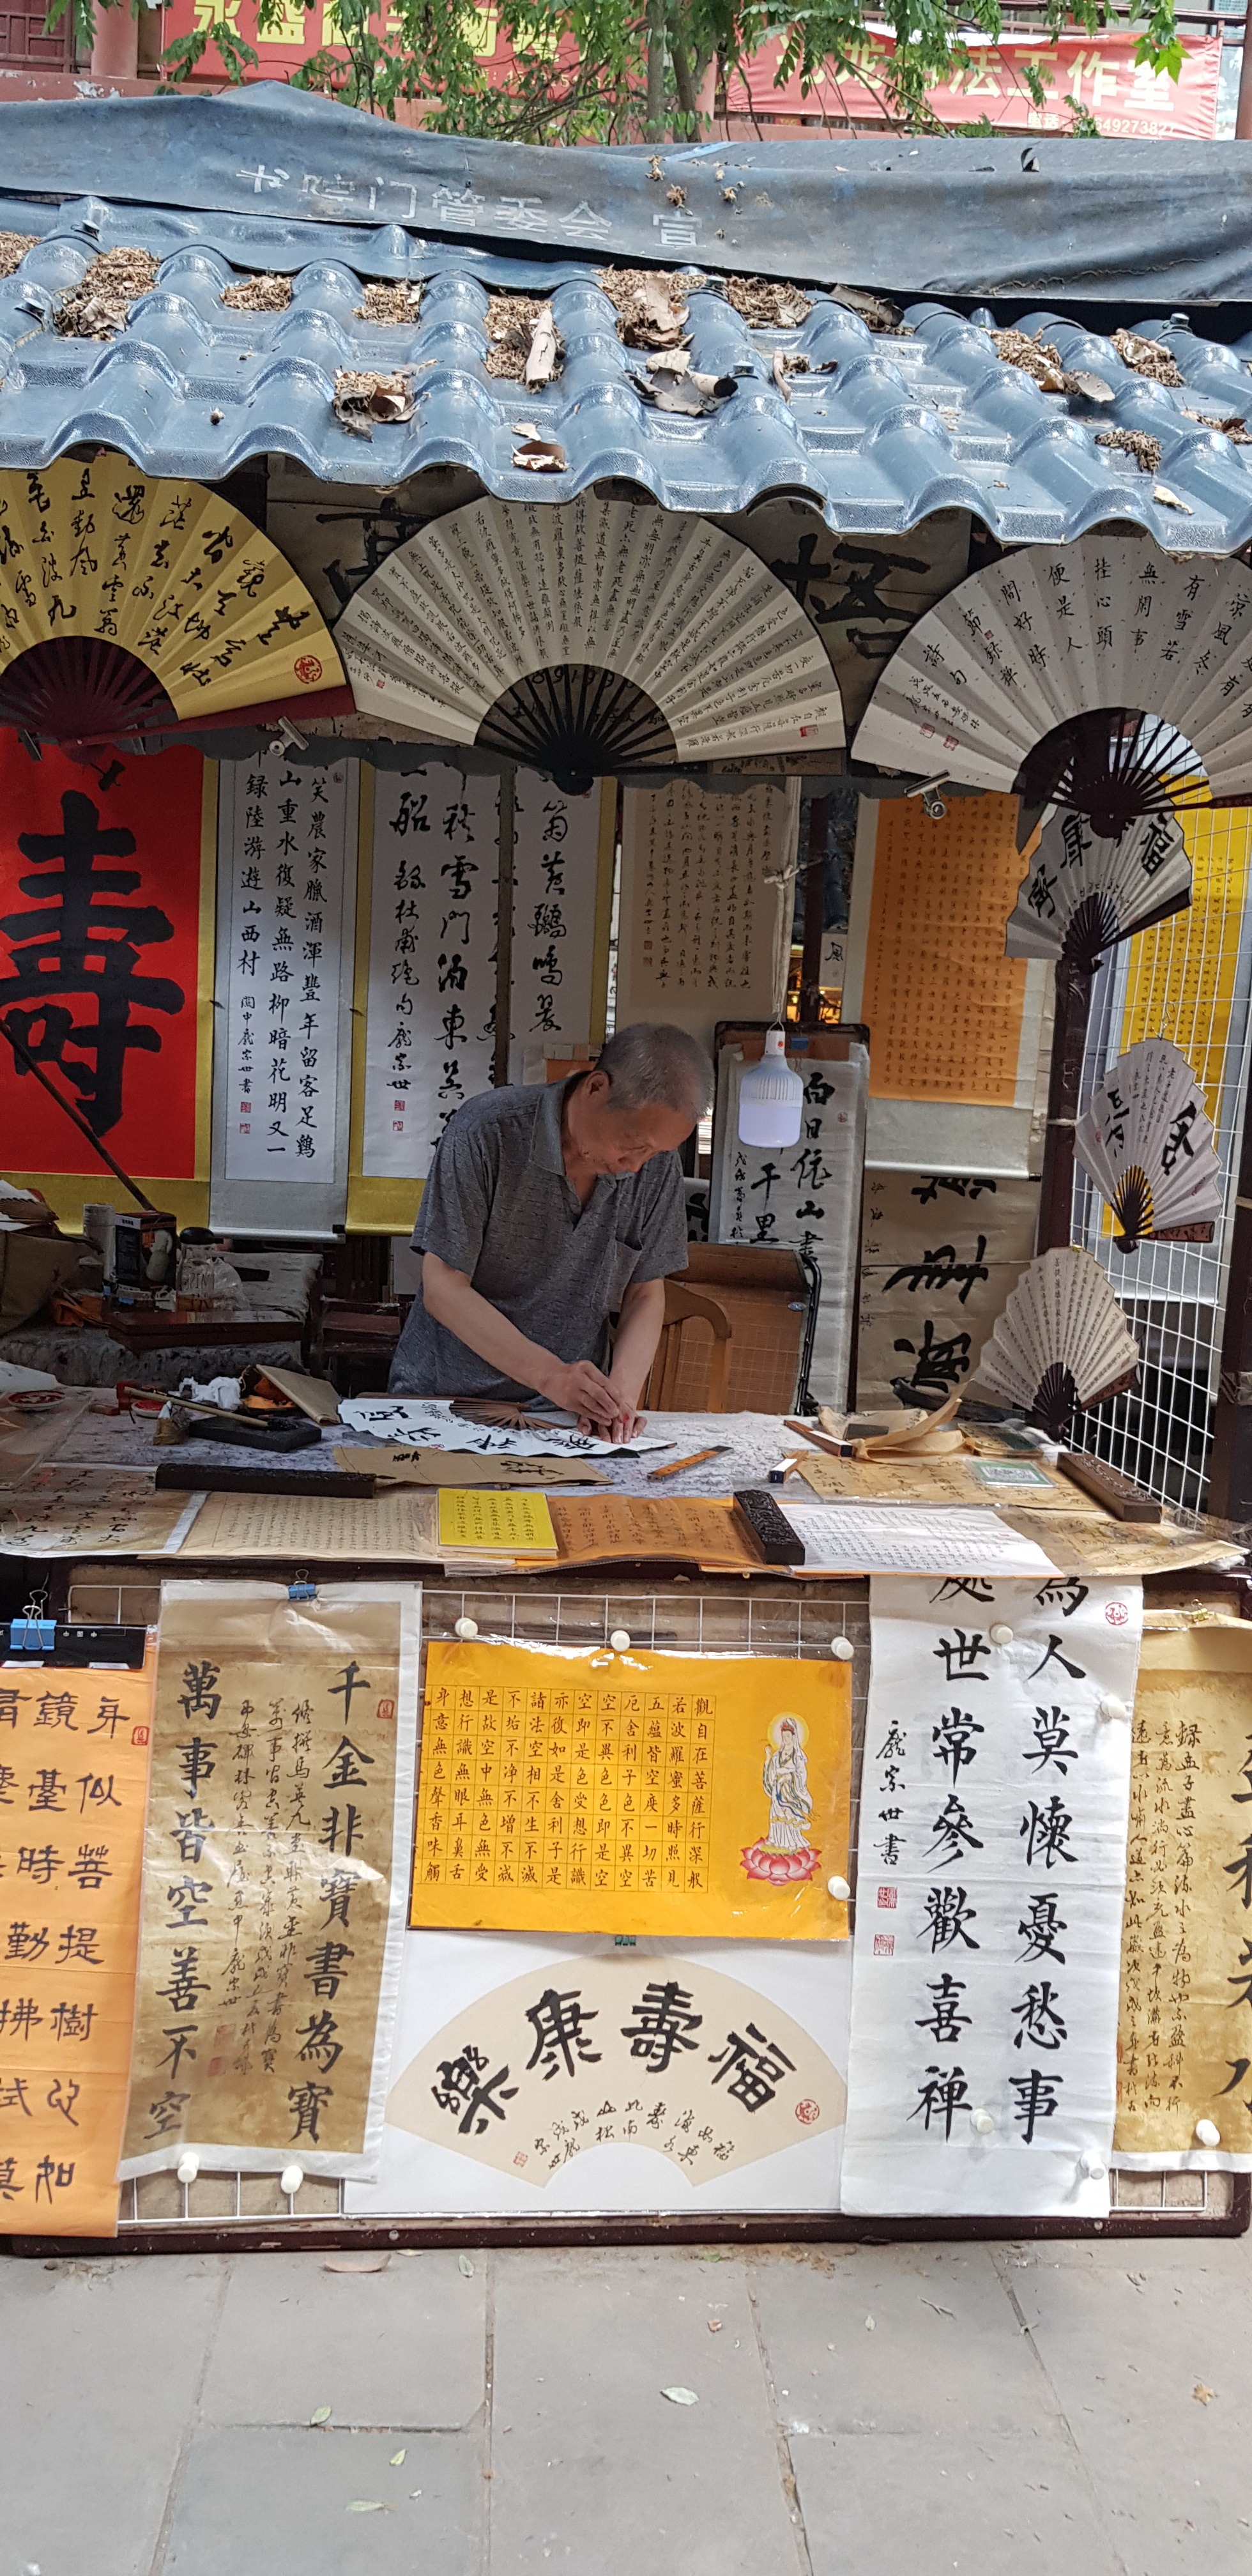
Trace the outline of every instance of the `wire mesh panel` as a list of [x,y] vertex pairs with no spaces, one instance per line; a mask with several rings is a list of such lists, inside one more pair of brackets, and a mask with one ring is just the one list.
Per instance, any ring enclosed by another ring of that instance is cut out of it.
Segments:
[[1240,808],[1185,814],[1182,827],[1193,866],[1192,906],[1110,952],[1095,980],[1082,1080],[1082,1112],[1115,1061],[1144,1037],[1161,1036],[1179,1048],[1199,1081],[1213,1126],[1224,1186],[1224,1215],[1211,1246],[1146,1242],[1128,1257],[1117,1251],[1108,1208],[1080,1167],[1076,1165],[1072,1241],[1086,1247],[1104,1266],[1140,1344],[1142,1361],[1137,1388],[1078,1418],[1077,1444],[1112,1462],[1158,1499],[1190,1509],[1202,1508],[1206,1494],[1249,1054],[1249,993],[1252,988],[1252,813]]

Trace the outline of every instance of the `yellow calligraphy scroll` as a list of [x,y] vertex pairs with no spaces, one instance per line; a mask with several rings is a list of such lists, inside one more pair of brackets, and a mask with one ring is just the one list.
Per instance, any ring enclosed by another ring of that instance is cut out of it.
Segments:
[[71,1671],[0,1665],[0,1884],[3,1955],[0,1965],[0,2233],[82,2237],[113,2236],[118,2221],[118,2171],[130,2067],[154,1670],[152,1659],[143,1670]]
[[411,1923],[418,1926],[807,1940],[847,1937],[847,1903],[829,1890],[848,1867],[851,1697],[847,1665],[783,1659],[541,1651],[517,1646],[435,1643],[428,1650]]

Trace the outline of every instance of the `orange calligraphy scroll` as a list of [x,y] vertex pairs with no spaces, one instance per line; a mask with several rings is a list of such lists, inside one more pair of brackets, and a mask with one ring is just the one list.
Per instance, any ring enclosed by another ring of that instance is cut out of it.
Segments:
[[140,1671],[0,1665],[0,2233],[81,2237],[113,2236],[118,2224],[118,2168],[129,2082],[154,1670],[153,1659]]

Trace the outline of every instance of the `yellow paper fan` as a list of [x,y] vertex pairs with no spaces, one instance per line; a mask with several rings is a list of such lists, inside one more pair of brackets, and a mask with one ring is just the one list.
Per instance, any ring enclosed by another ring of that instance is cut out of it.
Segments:
[[148,723],[164,714],[180,720],[317,694],[345,685],[339,656],[313,599],[270,540],[220,495],[192,481],[149,479],[116,453],[88,462],[62,460],[39,472],[0,473],[0,720],[61,739]]

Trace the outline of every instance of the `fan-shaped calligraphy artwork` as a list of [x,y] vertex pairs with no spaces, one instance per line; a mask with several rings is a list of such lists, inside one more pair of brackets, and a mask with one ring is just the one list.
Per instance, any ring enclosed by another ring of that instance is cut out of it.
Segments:
[[1211,1243],[1223,1206],[1223,1189],[1212,1124],[1205,1111],[1201,1092],[1184,1055],[1166,1039],[1150,1038],[1131,1047],[1109,1071],[1075,1132],[1077,1157],[1112,1210],[1120,1229],[1114,1239],[1122,1253],[1132,1253],[1142,1239]]
[[1118,839],[1100,838],[1082,813],[1058,812],[1045,823],[1036,857],[1022,884],[1007,930],[1005,950],[1009,957],[1065,959],[1091,974],[1111,946],[1191,903],[1192,868],[1176,815],[1155,813],[1130,823]]
[[314,601],[270,540],[217,493],[195,483],[147,478],[117,454],[87,462],[63,460],[38,473],[0,473],[0,560],[5,585],[0,610],[0,721],[54,740],[82,739],[246,707],[310,698],[345,685],[338,655]]
[[[1101,830],[1120,829],[1134,814],[1206,798],[1200,765],[1215,799],[1252,788],[1252,577],[1240,562],[1168,557],[1148,537],[1090,537],[1075,546],[1030,548],[968,578],[919,621],[885,667],[855,739],[856,757],[882,766],[1008,792],[1018,786],[1045,802],[1065,780],[1065,802],[1082,806]],[[1031,755],[1049,735],[1057,738],[1043,764],[1050,777],[1020,776]],[[1134,720],[1145,712],[1158,722],[1146,731]]]
[[416,728],[430,738],[490,746],[580,783],[620,767],[729,751],[837,747],[845,738],[838,687],[824,649],[790,592],[747,548],[697,516],[587,496],[547,506],[482,500],[427,527],[394,551],[357,592],[335,630],[360,710]]
[[1136,1379],[1140,1352],[1104,1271],[1089,1253],[1076,1247],[1050,1249],[1028,1264],[982,1351],[975,1374],[978,1387],[1025,1409],[1028,1419],[1054,1439],[1064,1439],[1073,1407],[1087,1408],[1127,1389]]

